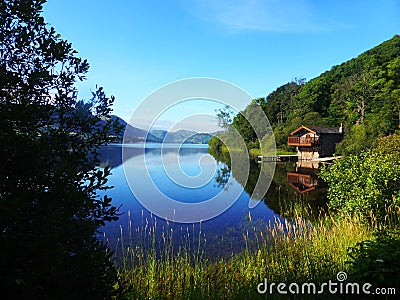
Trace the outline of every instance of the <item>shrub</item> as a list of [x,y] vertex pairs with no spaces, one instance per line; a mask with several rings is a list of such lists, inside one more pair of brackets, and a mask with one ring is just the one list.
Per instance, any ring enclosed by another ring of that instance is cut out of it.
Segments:
[[400,232],[397,228],[397,230],[390,232],[383,231],[376,234],[375,238],[366,240],[358,243],[353,247],[348,249],[349,258],[348,262],[350,266],[349,271],[349,275],[352,280],[363,283],[367,282],[375,286],[393,287],[400,288]]
[[329,206],[340,214],[358,214],[369,219],[374,218],[380,223],[385,222],[390,215],[389,212],[398,213],[398,209],[400,205],[400,195],[399,191],[400,181],[400,152],[395,149],[399,149],[399,142],[398,135],[393,135],[379,140],[379,145],[375,150],[364,152],[359,155],[351,155],[337,161],[337,163],[329,167],[324,166],[321,174],[322,178],[329,183],[329,187],[328,194]]

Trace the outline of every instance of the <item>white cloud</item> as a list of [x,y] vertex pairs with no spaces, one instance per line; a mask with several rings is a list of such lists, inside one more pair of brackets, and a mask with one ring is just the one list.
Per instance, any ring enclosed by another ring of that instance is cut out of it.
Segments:
[[321,17],[309,0],[223,0],[219,1],[207,0],[198,0],[194,8],[198,16],[210,22],[216,22],[231,30],[250,30],[276,32],[313,32],[324,31],[333,26],[340,26],[340,24],[330,21]]

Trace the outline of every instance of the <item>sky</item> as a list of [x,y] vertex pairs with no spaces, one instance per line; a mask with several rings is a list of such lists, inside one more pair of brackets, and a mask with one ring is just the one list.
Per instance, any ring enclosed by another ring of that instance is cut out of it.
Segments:
[[[400,33],[400,0],[394,0],[263,0],[157,0],[84,0],[48,0],[44,7],[44,18],[64,38],[71,42],[81,57],[88,59],[91,66],[86,81],[77,85],[80,98],[89,99],[92,91],[98,86],[103,86],[107,94],[116,96],[113,113],[128,121],[142,101],[156,90],[172,82],[193,77],[206,77],[220,79],[238,86],[254,98],[265,97],[280,86],[297,78],[312,79],[335,66],[352,58]],[[174,106],[162,113],[156,121],[155,127],[166,129],[188,129],[207,132],[218,129],[214,110],[222,106],[205,98],[203,102],[198,100]],[[176,122],[200,113],[199,122]]]

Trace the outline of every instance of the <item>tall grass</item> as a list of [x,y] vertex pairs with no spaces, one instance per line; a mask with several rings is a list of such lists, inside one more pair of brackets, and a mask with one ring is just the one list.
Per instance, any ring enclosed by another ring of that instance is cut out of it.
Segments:
[[172,227],[166,226],[158,230],[156,221],[145,220],[142,226],[135,229],[129,226],[128,240],[124,240],[122,228],[117,250],[120,254],[120,280],[118,286],[126,299],[250,299],[262,297],[258,293],[256,287],[265,278],[270,282],[302,283],[307,282],[320,283],[335,279],[338,272],[347,270],[346,260],[347,248],[370,237],[373,230],[355,217],[336,220],[330,217],[325,217],[313,224],[299,218],[289,222],[277,222],[263,227],[254,226],[250,217],[249,224],[243,233],[244,250],[240,253],[216,259],[208,258],[205,252],[206,238],[200,231],[194,236],[195,231],[188,228],[179,230],[180,240],[177,244]]

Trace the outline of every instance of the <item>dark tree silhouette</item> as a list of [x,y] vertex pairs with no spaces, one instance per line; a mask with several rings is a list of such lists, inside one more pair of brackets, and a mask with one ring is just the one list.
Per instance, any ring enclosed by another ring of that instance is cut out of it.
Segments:
[[97,89],[90,101],[78,101],[75,81],[84,79],[89,67],[87,61],[77,57],[77,52],[50,27],[45,23],[41,13],[45,0],[1,0],[0,5],[0,256],[1,261],[0,280],[2,299],[99,299],[110,298],[116,279],[116,271],[110,257],[110,250],[95,238],[96,229],[106,222],[117,218],[117,209],[111,205],[111,200],[108,196],[99,197],[97,192],[109,188],[106,184],[110,170],[97,168],[98,159],[97,148],[111,141],[111,132],[119,127],[110,116],[113,99],[106,96],[102,88]]

